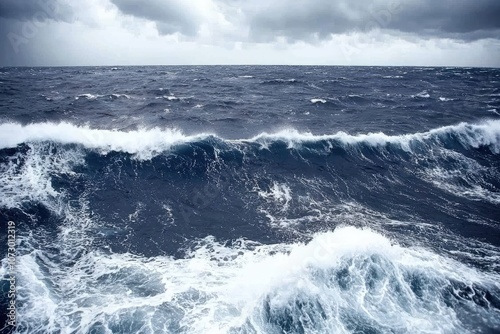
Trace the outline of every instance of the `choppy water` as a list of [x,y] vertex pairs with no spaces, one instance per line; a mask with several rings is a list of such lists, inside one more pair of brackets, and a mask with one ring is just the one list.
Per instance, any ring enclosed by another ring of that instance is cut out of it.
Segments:
[[0,68],[0,212],[3,291],[7,291],[6,227],[9,220],[16,221],[17,243],[18,333],[497,333],[500,326],[500,70],[450,68],[289,67],[239,67]]

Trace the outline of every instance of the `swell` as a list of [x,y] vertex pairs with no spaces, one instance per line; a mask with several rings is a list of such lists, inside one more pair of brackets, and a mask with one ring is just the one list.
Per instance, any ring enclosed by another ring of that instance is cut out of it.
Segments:
[[[210,134],[186,135],[175,129],[160,130],[156,128],[128,132],[92,129],[65,123],[41,123],[24,126],[10,123],[0,125],[0,187],[5,194],[0,201],[4,207],[16,207],[31,200],[43,203],[67,190],[77,176],[85,178],[94,190],[119,187],[135,203],[146,197],[166,198],[164,188],[175,189],[177,194],[187,194],[189,187],[196,189],[212,186],[220,195],[232,189],[237,198],[252,193],[270,194],[286,186],[295,194],[308,193],[308,182],[322,183],[318,201],[325,195],[333,202],[349,200],[366,201],[374,191],[383,192],[387,201],[396,190],[413,198],[407,205],[418,205],[419,201],[433,199],[435,205],[441,197],[452,196],[495,204],[500,203],[500,183],[498,154],[500,146],[500,121],[486,121],[479,124],[466,123],[434,129],[426,132],[395,136],[378,133],[351,135],[341,132],[331,135],[316,135],[287,130],[271,134],[263,133],[249,139],[227,140]],[[297,203],[289,202],[296,217],[306,214]],[[241,198],[253,203],[277,197],[273,195],[259,198]],[[283,202],[277,201],[271,211],[279,212]],[[184,201],[192,210],[192,195],[184,195],[190,197]],[[428,194],[426,198],[419,198],[413,191]],[[115,194],[102,195],[109,202]],[[167,196],[171,201],[178,202],[177,196]],[[157,180],[145,188],[153,180]]]

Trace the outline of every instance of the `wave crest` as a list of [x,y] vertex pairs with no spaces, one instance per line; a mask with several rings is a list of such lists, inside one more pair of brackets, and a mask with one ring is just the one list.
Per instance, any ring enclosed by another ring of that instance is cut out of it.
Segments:
[[135,154],[143,158],[149,158],[154,155],[170,149],[173,145],[203,140],[210,136],[209,134],[199,134],[191,136],[184,135],[180,130],[174,129],[161,129],[157,128],[149,129],[142,129],[128,132],[115,130],[97,129],[93,129],[87,126],[79,126],[65,122],[60,123],[36,123],[23,126],[17,123],[5,123],[0,125],[0,148],[11,148],[23,143],[36,142],[53,142],[61,144],[74,144],[81,145],[90,149],[98,149],[105,152],[114,151]]
[[90,149],[97,149],[105,152],[114,151],[134,154],[142,158],[150,158],[162,152],[172,149],[175,145],[207,140],[211,136],[229,144],[257,143],[265,147],[276,142],[285,142],[289,148],[299,148],[302,144],[326,142],[333,142],[343,145],[357,145],[362,144],[374,147],[389,145],[396,145],[407,151],[412,151],[412,144],[420,142],[443,143],[451,138],[466,148],[478,148],[484,146],[489,147],[493,153],[500,154],[500,120],[489,120],[476,124],[464,123],[432,129],[426,132],[398,135],[388,135],[382,132],[352,135],[342,131],[332,134],[318,135],[307,132],[301,132],[295,129],[288,129],[273,133],[262,133],[247,139],[226,140],[213,134],[203,133],[192,135],[186,135],[178,129],[164,129],[156,128],[131,131],[124,131],[104,129],[93,129],[87,126],[80,126],[65,122],[59,123],[37,123],[26,125],[15,123],[5,123],[0,125],[0,149],[11,148],[23,143],[48,141],[63,144],[78,144]]

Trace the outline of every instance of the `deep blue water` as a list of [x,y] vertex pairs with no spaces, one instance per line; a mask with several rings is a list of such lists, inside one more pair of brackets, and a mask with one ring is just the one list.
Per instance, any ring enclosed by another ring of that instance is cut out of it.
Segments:
[[[6,251],[8,221],[16,222],[18,333],[499,333],[500,329],[500,69],[464,68],[232,66],[185,67],[122,67],[0,68],[0,214],[3,291],[8,291]],[[4,292],[3,309],[8,302]]]

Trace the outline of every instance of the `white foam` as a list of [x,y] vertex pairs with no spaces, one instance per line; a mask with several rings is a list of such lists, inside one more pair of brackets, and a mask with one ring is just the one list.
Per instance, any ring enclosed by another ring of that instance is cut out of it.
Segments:
[[97,149],[105,153],[111,151],[119,151],[134,154],[141,159],[148,159],[161,152],[168,150],[173,146],[177,144],[200,140],[207,138],[210,134],[202,134],[191,136],[184,135],[182,132],[176,129],[166,129],[164,130],[157,128],[125,132],[124,131],[92,129],[87,126],[78,126],[63,122],[58,124],[52,123],[37,123],[24,126],[16,123],[5,123],[0,125],[0,148],[14,147],[19,144],[31,142],[50,141],[62,144],[79,144],[91,149]]
[[52,187],[52,177],[56,176],[65,175],[70,176],[75,174],[72,170],[74,166],[83,164],[83,153],[79,150],[75,149],[63,150],[54,150],[51,144],[46,145],[30,144],[30,150],[25,154],[19,153],[9,158],[8,162],[0,165],[0,192],[4,195],[0,197],[0,206],[12,208],[21,208],[25,202],[39,202],[44,203],[47,207],[56,212],[60,210],[56,207],[60,204],[58,199],[62,195]]
[[24,299],[22,309],[29,309],[29,312],[18,312],[17,317],[23,316],[23,319],[16,318],[17,324],[21,323],[25,325],[24,333],[44,333],[57,332],[57,316],[59,299],[46,282],[46,278],[41,267],[36,261],[38,252],[34,252],[32,256],[22,256],[17,259],[16,273],[17,293],[17,297],[22,296],[29,297]]
[[[176,129],[167,129],[153,128],[126,132],[117,130],[93,129],[87,126],[79,126],[63,122],[61,123],[35,123],[23,126],[17,123],[6,123],[0,124],[0,148],[14,147],[22,143],[49,141],[64,144],[79,144],[91,149],[97,149],[104,153],[111,151],[119,151],[134,154],[141,159],[148,159],[169,149],[178,144],[206,139],[212,135],[203,133],[189,136]],[[285,141],[290,148],[299,147],[303,143],[308,143],[320,141],[336,141],[346,145],[356,145],[362,143],[373,146],[384,146],[390,144],[398,145],[403,149],[411,151],[411,142],[424,142],[428,140],[436,140],[445,139],[450,135],[455,135],[464,146],[477,148],[483,146],[487,146],[495,153],[500,153],[500,120],[488,120],[478,124],[463,123],[438,128],[425,132],[392,136],[381,132],[364,134],[351,135],[341,131],[334,134],[317,135],[309,132],[300,132],[294,129],[286,129],[273,133],[265,132],[248,139],[226,140],[227,143],[239,144],[251,142],[258,143],[265,147],[276,141]]]
[[87,93],[83,94],[81,94],[75,97],[76,100],[79,100],[80,98],[84,98],[88,100],[93,100],[98,99],[96,98],[103,96],[101,95],[95,95]]
[[316,98],[309,100],[312,101],[310,102],[314,104],[321,103],[323,104],[327,102],[327,100],[319,98]]
[[279,79],[274,79],[266,81],[264,82],[272,82],[289,83],[293,83],[297,82],[297,79],[291,78],[292,79],[287,79],[277,78]]
[[127,99],[128,99],[132,98],[128,95],[126,94],[119,94],[113,93],[115,94],[111,94],[110,97],[113,98],[119,98],[123,97]]
[[271,187],[267,190],[259,190],[258,193],[259,196],[267,200],[271,200],[280,206],[283,211],[285,211],[288,209],[290,201],[292,200],[292,192],[288,185],[276,182],[273,182]]
[[[495,187],[491,185],[489,181],[484,178],[487,176],[491,179],[498,179],[500,175],[495,167],[484,167],[475,160],[451,150],[446,150],[442,149],[437,156],[438,162],[436,167],[427,168],[422,171],[421,176],[423,179],[431,182],[437,187],[442,189],[454,195],[464,197],[473,200],[481,200],[490,202],[494,204],[500,204],[500,193],[489,189],[494,189]],[[439,166],[447,166],[445,169]]]
[[430,94],[425,90],[415,95],[411,95],[412,98],[430,98]]
[[373,146],[383,146],[389,144],[395,144],[408,151],[411,151],[410,143],[414,141],[425,141],[430,139],[443,137],[452,134],[456,134],[463,145],[477,148],[481,146],[489,146],[494,153],[500,153],[500,120],[490,120],[477,124],[461,123],[456,125],[446,126],[438,128],[425,132],[392,136],[381,132],[364,134],[352,135],[346,133],[342,131],[332,135],[316,135],[309,132],[300,132],[294,129],[285,129],[275,133],[262,133],[250,139],[241,141],[261,143],[264,146],[268,146],[270,142],[279,141],[283,141],[287,142],[289,148],[297,147],[302,143],[321,141],[339,141],[344,144],[351,145],[362,143]]
[[[266,245],[240,240],[229,246],[222,245],[210,237],[203,240],[183,258],[177,259],[166,257],[143,258],[129,254],[105,254],[90,251],[70,267],[51,270],[51,276],[39,268],[40,252],[33,252],[19,257],[19,293],[25,302],[18,308],[19,328],[26,328],[25,332],[91,332],[100,323],[104,332],[121,325],[127,328],[141,328],[141,333],[178,332],[180,327],[191,333],[222,333],[235,332],[282,333],[286,324],[303,329],[305,333],[352,333],[352,326],[370,325],[381,332],[442,333],[468,332],[463,323],[468,321],[468,317],[460,317],[447,303],[443,295],[454,288],[453,283],[499,289],[498,278],[495,274],[485,274],[423,249],[400,247],[384,236],[369,230],[346,227],[317,235],[308,243]],[[483,308],[463,298],[460,304],[487,324],[499,327],[500,321],[494,309]]]
[[164,96],[156,97],[154,98],[157,99],[165,99],[169,101],[177,101],[181,99],[177,97],[172,95],[162,95]]
[[86,94],[81,94],[75,97],[75,100],[78,100],[84,98],[88,100],[96,100],[99,98],[105,97],[111,99],[115,99],[122,98],[131,99],[131,97],[129,95],[125,94],[111,93],[113,94],[105,95],[96,94],[84,93]]
[[453,101],[455,99],[443,97],[439,97],[439,99],[442,103],[443,102]]

